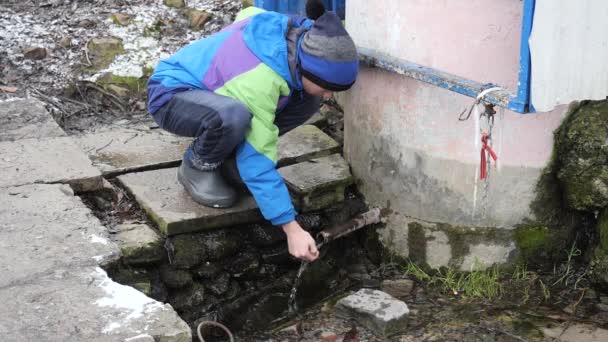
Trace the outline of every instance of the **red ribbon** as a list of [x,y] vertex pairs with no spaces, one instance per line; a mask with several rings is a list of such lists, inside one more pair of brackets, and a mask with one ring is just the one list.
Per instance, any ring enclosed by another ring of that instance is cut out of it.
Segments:
[[496,154],[488,144],[488,140],[489,138],[487,133],[483,133],[481,137],[482,145],[481,151],[480,174],[480,179],[482,180],[486,178],[487,174],[487,169],[486,152],[490,154],[491,158],[496,162],[497,160],[497,156]]

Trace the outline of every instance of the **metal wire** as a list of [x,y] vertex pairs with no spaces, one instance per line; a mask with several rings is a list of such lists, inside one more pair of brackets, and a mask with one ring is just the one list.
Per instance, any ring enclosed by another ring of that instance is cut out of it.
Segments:
[[234,342],[234,338],[232,334],[228,328],[222,324],[214,321],[203,321],[198,325],[197,330],[197,334],[200,341],[201,342],[205,342],[204,338],[202,337],[201,328],[204,325],[209,325],[221,328],[227,335],[229,338],[230,342]]

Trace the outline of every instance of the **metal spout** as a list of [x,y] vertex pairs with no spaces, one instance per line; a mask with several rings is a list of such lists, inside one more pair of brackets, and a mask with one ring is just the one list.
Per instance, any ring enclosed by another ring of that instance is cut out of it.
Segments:
[[321,240],[321,244],[325,244],[329,242],[351,233],[367,225],[380,222],[381,216],[381,210],[378,208],[374,208],[366,212],[358,215],[346,222],[324,230],[317,234],[317,239]]

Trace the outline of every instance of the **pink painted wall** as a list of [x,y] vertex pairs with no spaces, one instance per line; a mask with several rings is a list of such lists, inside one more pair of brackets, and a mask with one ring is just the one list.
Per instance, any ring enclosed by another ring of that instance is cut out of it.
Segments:
[[401,58],[483,83],[492,82],[513,91],[517,90],[519,57],[519,48],[523,2],[519,0],[388,0],[379,1],[358,0],[348,0],[346,8],[346,26],[358,46],[374,49]]
[[[397,215],[388,226],[398,234],[403,234],[403,218],[479,227],[511,227],[532,216],[530,206],[540,172],[550,159],[553,147],[553,132],[563,120],[566,105],[545,113],[520,114],[498,108],[493,133],[492,146],[499,156],[500,168],[491,170],[491,182],[486,195],[482,195],[484,186],[479,181],[480,147],[475,144],[476,129],[474,120],[458,121],[460,112],[471,105],[475,99],[400,75],[373,68],[363,67],[355,87],[339,96],[345,110],[345,153],[366,197],[372,204],[391,207]],[[346,26],[357,45],[484,83],[489,82],[517,91],[520,37],[523,2],[519,0],[391,0],[379,1],[347,0]],[[488,198],[486,209],[480,210],[482,198]]]

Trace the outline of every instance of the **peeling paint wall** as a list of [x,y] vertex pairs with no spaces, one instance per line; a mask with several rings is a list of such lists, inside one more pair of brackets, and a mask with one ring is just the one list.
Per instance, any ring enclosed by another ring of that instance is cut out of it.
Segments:
[[[413,220],[434,224],[438,223],[471,228],[495,227],[509,229],[532,215],[529,208],[539,174],[550,158],[553,142],[553,131],[560,124],[566,107],[558,107],[553,112],[524,115],[499,109],[493,131],[493,147],[499,156],[500,169],[490,169],[490,183],[485,202],[482,183],[477,182],[480,150],[475,144],[475,125],[473,120],[458,122],[458,114],[472,104],[473,99],[418,81],[378,69],[362,68],[358,81],[350,91],[342,94],[340,100],[345,106],[345,153],[366,197],[372,204],[390,208],[391,214],[386,230],[381,233],[384,240],[393,250],[404,256],[409,255],[408,226]],[[465,1],[448,0],[428,2],[416,0],[386,0],[380,7],[376,1],[348,0],[346,26],[358,46],[369,48],[478,81],[500,84],[514,91],[517,87],[520,31],[523,3],[515,0]],[[453,247],[442,239],[433,238],[431,244],[433,257],[426,259],[436,266],[450,263],[454,256]],[[475,241],[481,248],[467,248],[468,257],[462,257],[457,266],[468,267],[476,256],[473,252],[487,250],[497,245],[496,241]],[[500,252],[492,256],[495,262],[509,257],[514,246],[500,241]]]

